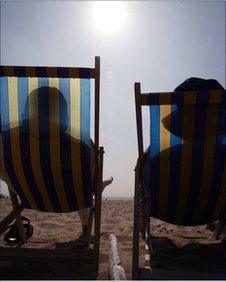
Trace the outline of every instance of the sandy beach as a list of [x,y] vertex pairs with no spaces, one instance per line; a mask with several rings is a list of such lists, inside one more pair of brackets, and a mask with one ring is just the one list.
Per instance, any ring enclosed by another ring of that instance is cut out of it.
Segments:
[[[153,279],[226,279],[226,246],[218,241],[212,239],[212,233],[205,226],[189,227],[179,227],[165,223],[154,218],[151,223],[152,237],[154,253],[151,257],[151,264],[154,276]],[[104,200],[102,206],[102,224],[101,231],[100,264],[99,273],[97,279],[101,280],[105,280],[109,279],[108,262],[109,234],[112,233],[117,236],[122,263],[126,271],[127,279],[131,279],[132,261],[133,202],[128,200]],[[26,245],[26,247],[49,248],[53,248],[60,244],[67,243],[69,247],[71,242],[81,233],[78,217],[76,212],[68,214],[49,214],[26,210],[22,214],[30,219],[31,223],[34,227],[34,233]],[[1,278],[6,279],[49,279],[53,278],[62,279],[82,279],[82,269],[74,265],[54,265],[32,264],[28,262],[14,264],[1,260]],[[11,207],[9,198],[1,197],[0,201],[1,213],[1,219],[10,211]],[[141,266],[144,266],[144,245],[142,242],[141,247]],[[89,279],[94,279],[90,273],[84,278]],[[1,246],[4,244],[1,235]],[[143,279],[147,278],[144,273]]]

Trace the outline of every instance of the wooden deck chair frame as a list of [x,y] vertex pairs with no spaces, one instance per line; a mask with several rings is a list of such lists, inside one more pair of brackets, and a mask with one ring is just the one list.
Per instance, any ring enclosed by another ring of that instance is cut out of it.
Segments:
[[[139,279],[139,253],[140,249],[139,246],[140,232],[148,248],[148,253],[151,254],[152,250],[150,239],[150,218],[147,212],[147,198],[146,193],[144,187],[143,179],[144,157],[143,138],[142,117],[142,106],[150,106],[150,102],[148,100],[149,93],[141,93],[141,85],[137,81],[134,85],[135,98],[136,112],[137,136],[138,140],[138,160],[135,169],[135,183],[134,206],[134,216],[133,239],[133,248],[132,271],[132,279]],[[220,232],[226,225],[226,220],[219,220],[214,236],[218,239]],[[161,105],[169,105],[171,100],[169,96],[170,93],[164,92],[166,93],[162,93],[161,101]],[[148,261],[150,271],[150,258]],[[220,103],[217,99],[214,103]]]
[[[83,260],[91,262],[98,273],[99,257],[100,235],[101,213],[102,188],[103,166],[103,160],[104,148],[99,146],[99,115],[100,93],[100,57],[95,57],[95,68],[62,68],[48,67],[48,76],[46,73],[46,67],[21,67],[1,66],[1,75],[10,76],[14,76],[14,74],[25,70],[24,76],[35,76],[35,70],[38,71],[38,76],[46,76],[50,77],[57,73],[68,73],[70,70],[70,77],[77,78],[86,78],[88,72],[90,79],[94,79],[95,85],[94,91],[95,99],[95,109],[94,124],[95,128],[94,133],[95,159],[95,165],[93,191],[94,198],[93,205],[90,210],[86,237],[85,239],[86,243],[84,249],[74,249],[70,250],[52,249],[46,250],[26,248],[0,248],[0,254],[1,258],[7,258],[11,260],[48,260],[73,260],[81,262]],[[10,197],[13,209],[0,223],[0,236],[15,218],[20,238],[23,243],[26,243],[26,239],[23,226],[21,214],[23,208],[19,201],[16,193],[9,189]],[[89,249],[93,223],[94,218],[94,243],[93,250]]]
[[[142,180],[142,169],[144,164],[143,153],[144,153],[143,146],[143,141],[142,118],[142,105],[145,105],[145,100],[143,100],[144,95],[141,95],[141,90],[140,83],[135,83],[134,86],[135,95],[136,115],[137,130],[138,144],[138,153],[139,157],[135,169],[135,183],[134,206],[134,214],[133,237],[133,247],[132,270],[132,279],[135,280],[139,278],[139,250],[140,232],[144,240],[148,237],[150,233],[150,219],[145,215],[147,214],[145,210],[146,206],[146,201],[145,192]],[[141,226],[141,220],[142,222],[142,229]]]

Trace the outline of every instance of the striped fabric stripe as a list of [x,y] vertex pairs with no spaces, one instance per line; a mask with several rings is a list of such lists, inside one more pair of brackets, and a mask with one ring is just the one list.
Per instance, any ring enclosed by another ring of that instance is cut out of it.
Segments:
[[[170,134],[170,143],[169,162],[170,160],[169,167],[169,184],[168,199],[167,220],[167,221],[171,222],[174,220],[176,213],[177,202],[177,197],[173,196],[179,192],[180,171],[181,155],[181,150],[179,150],[176,152],[173,151],[174,146],[179,146],[177,147],[181,148],[182,140],[178,137],[172,134]],[[182,133],[182,120],[178,125],[178,131]],[[174,112],[177,108],[175,105],[171,105],[171,112]],[[171,125],[175,123],[175,121],[171,115],[170,121]]]
[[82,170],[83,182],[83,197],[86,201],[86,205],[90,205],[89,204],[86,197],[84,196],[87,195],[92,184],[91,181],[91,175],[90,177],[91,171],[91,160],[90,151],[87,152],[86,148],[85,148],[84,144],[88,145],[88,147],[91,147],[90,140],[91,140],[89,134],[91,126],[90,122],[91,118],[90,115],[91,107],[90,86],[90,80],[85,79],[81,79],[81,98],[80,105],[81,109],[86,109],[86,111],[82,111],[81,114],[81,138],[82,142],[81,147]]
[[[81,116],[80,111],[80,94],[79,96],[80,90],[80,81],[78,80],[71,80],[70,83],[70,103],[71,121],[70,119],[71,125],[71,134],[72,138],[74,138],[81,141],[80,120]],[[84,201],[83,196],[82,190],[78,188],[83,187],[82,171],[81,160],[81,146],[77,147],[75,143],[71,143],[72,157],[72,166],[76,167],[77,169],[78,170],[73,170],[73,179],[76,197],[78,200],[78,205]],[[77,93],[73,96],[72,93]],[[75,109],[77,110],[72,110]]]
[[[190,143],[186,146],[181,145],[181,156],[180,173],[180,177],[179,190],[177,204],[176,217],[176,221],[182,224],[183,219],[185,212],[188,197],[189,193],[189,188],[191,174],[192,156],[192,143]],[[192,119],[189,124],[187,128],[183,126],[182,134],[183,132],[184,139],[186,139],[190,137],[192,138],[193,137],[194,127],[194,109],[192,109],[192,116],[191,114]],[[183,111],[183,125],[185,119],[188,114],[189,110],[188,106],[185,105]]]
[[[54,185],[56,190],[57,197],[62,210],[66,211],[70,211],[69,207],[63,181],[61,166],[61,162],[60,141],[60,126],[59,128],[60,120],[60,102],[58,97],[58,100],[57,107],[53,108],[54,107],[50,107],[50,110],[49,115],[54,117],[54,121],[49,122],[49,133],[53,132],[56,136],[56,138],[52,138],[51,135],[49,139],[50,155],[50,161],[51,169],[53,176]],[[59,89],[59,79],[55,78],[50,78],[47,86],[54,87],[58,89]],[[49,97],[49,104],[53,103],[51,95]]]
[[[197,92],[192,91],[188,91],[180,92],[174,91],[176,92],[168,92],[154,93],[150,93],[141,95],[141,99],[143,104],[146,105],[168,105],[175,104],[179,105],[190,104],[201,104],[205,103],[205,93],[199,93],[200,98],[196,101]],[[209,93],[209,103],[212,104],[219,104],[223,103],[224,98],[223,98],[226,92],[224,89],[224,91],[220,90],[210,90]],[[159,100],[159,99],[159,95],[161,95],[161,104]]]
[[[65,78],[15,77],[1,77],[1,118],[3,139],[4,159],[5,168],[9,178],[22,201],[25,207],[50,212],[65,212],[77,210],[86,206],[90,206],[91,197],[90,140],[90,79]],[[43,88],[48,90],[47,96],[42,95]],[[16,74],[18,75],[24,70],[20,67]],[[65,102],[66,107],[66,111],[62,102]],[[65,113],[67,112],[68,118],[66,119]]]
[[[75,185],[73,181],[73,170],[69,169],[65,170],[64,168],[62,174],[63,174],[64,186],[67,187],[67,194],[68,202],[70,209],[70,210],[74,210],[78,209],[78,206],[76,198],[76,192],[74,188]],[[60,151],[65,153],[61,155],[61,166],[64,167],[72,167],[72,157],[69,158],[67,157],[72,155],[71,140],[73,139],[69,138],[64,138],[64,134],[62,131],[60,134]],[[60,79],[59,84],[59,88],[62,93],[64,93],[64,97],[68,106],[69,116],[68,124],[71,124],[71,110],[70,106],[71,100],[70,95],[71,97],[70,88],[70,79]],[[64,116],[64,110],[61,104],[60,106],[60,115],[62,120]]]
[[[160,155],[160,171],[163,172],[163,173],[165,177],[164,178],[160,177],[159,190],[159,196],[161,197],[161,201],[159,198],[159,215],[164,219],[167,215],[167,204],[168,200],[169,182],[169,165],[170,159],[169,157],[170,155],[168,150],[164,158],[163,159]],[[165,129],[162,123],[160,123],[160,136],[162,136],[160,144],[160,151],[162,151],[170,147],[170,132]],[[170,114],[171,112],[171,106],[168,105],[160,107],[160,120],[162,120],[165,116]]]
[[0,66],[0,76],[4,77],[45,77],[72,78],[80,78],[87,79],[94,78],[95,76],[95,69],[85,68],[77,68],[55,67],[40,67],[14,66]]
[[[152,203],[150,206],[150,211],[153,216],[158,215],[159,197],[159,181],[160,177],[159,172],[159,163],[160,163],[158,158],[156,158],[160,150],[160,130],[159,126],[160,122],[160,114],[159,107],[157,106],[152,106],[154,107],[150,107],[150,116],[151,132],[151,136],[156,136],[156,138],[151,138],[150,141],[150,159],[155,159],[156,164],[155,167],[151,161],[150,164],[150,169],[149,171],[150,175],[149,182],[150,180],[150,185],[153,189],[150,189],[150,198],[152,199]],[[146,176],[145,179],[146,181]]]
[[[180,97],[176,97],[175,94],[169,96],[169,93],[155,95],[150,94],[151,99],[150,104],[150,144],[149,157],[144,170],[145,185],[148,197],[149,215],[174,224],[185,225],[197,225],[206,223],[211,220],[217,219],[226,215],[226,146],[222,142],[222,133],[225,137],[226,127],[226,91],[210,91],[208,92],[186,92],[180,93]],[[178,130],[178,137],[168,131],[163,125],[162,120],[167,115],[169,119],[169,126]],[[178,115],[173,114],[177,108],[176,101],[180,105],[183,115]]]

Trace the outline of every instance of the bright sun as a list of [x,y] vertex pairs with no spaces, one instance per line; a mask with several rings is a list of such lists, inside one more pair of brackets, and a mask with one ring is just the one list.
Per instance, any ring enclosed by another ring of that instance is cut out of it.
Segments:
[[115,33],[121,30],[126,21],[126,6],[124,2],[118,1],[96,1],[92,3],[92,16],[94,23],[94,24],[100,31],[104,33],[109,34]]

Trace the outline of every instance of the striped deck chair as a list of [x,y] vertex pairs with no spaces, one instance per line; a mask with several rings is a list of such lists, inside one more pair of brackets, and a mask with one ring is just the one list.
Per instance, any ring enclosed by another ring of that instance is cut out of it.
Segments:
[[[137,127],[139,156],[135,171],[134,233],[133,244],[133,278],[137,279],[139,275],[139,232],[142,232],[143,238],[147,241],[151,254],[150,233],[150,216],[172,224],[190,226],[202,225],[212,221],[225,219],[226,211],[226,107],[226,91],[220,90],[214,90],[203,92],[193,91],[165,93],[141,93],[140,83],[135,83],[135,94]],[[148,106],[150,114],[150,148],[144,153],[143,144],[142,111],[143,106]],[[179,105],[182,110],[183,115],[179,121],[174,113]],[[168,120],[168,125],[173,131],[166,130],[166,116]]]
[[[37,210],[45,212],[61,213],[76,211],[86,207],[90,207],[90,212],[84,249],[69,251],[61,250],[40,250],[20,248],[1,248],[1,256],[16,259],[27,258],[48,259],[53,251],[53,258],[60,259],[88,259],[93,262],[98,271],[100,235],[101,201],[101,190],[103,163],[103,147],[99,147],[99,100],[100,78],[100,57],[95,57],[95,68],[34,67],[0,66],[0,105],[2,136],[3,161],[13,209],[10,214],[1,220],[0,227],[1,235],[15,218],[22,243],[26,243],[26,239],[22,225],[21,212],[24,208]],[[94,79],[94,118],[91,119],[91,79]],[[94,218],[94,244],[92,249],[90,246],[90,241],[93,218]],[[94,142],[91,141],[91,120],[94,121]]]

